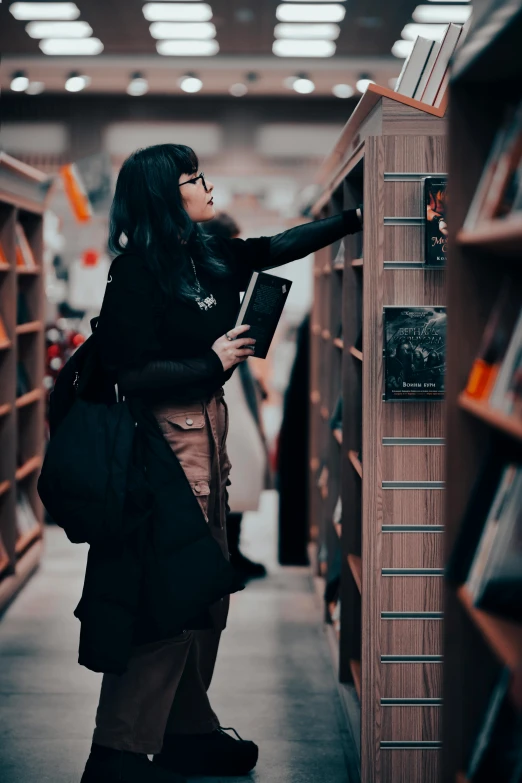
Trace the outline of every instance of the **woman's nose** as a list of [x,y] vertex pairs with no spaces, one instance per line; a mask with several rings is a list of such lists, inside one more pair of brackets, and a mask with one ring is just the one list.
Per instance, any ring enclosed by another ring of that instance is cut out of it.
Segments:
[[211,193],[214,189],[214,184],[211,182],[207,180],[206,182],[207,188],[207,193]]

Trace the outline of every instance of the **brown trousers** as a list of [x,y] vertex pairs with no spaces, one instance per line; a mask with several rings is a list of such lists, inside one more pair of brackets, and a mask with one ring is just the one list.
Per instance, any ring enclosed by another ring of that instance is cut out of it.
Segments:
[[[200,631],[188,630],[175,638],[134,648],[127,672],[120,676],[106,674],[103,678],[93,740],[96,744],[137,753],[154,754],[161,751],[165,734],[194,734],[211,732],[220,724],[210,705],[207,693],[213,674],[221,632],[225,628],[230,598],[226,597],[210,608],[213,624],[213,629]],[[226,487],[231,466],[226,451],[226,438],[228,427],[228,413],[222,389],[210,401],[178,405],[170,404],[155,408],[154,413],[165,437],[180,462],[211,528],[212,533],[228,558],[226,538]]]

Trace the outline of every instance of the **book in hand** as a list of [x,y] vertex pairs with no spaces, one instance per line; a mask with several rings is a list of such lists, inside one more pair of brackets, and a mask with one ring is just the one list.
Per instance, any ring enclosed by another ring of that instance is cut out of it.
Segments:
[[514,462],[504,467],[498,488],[488,513],[487,517],[466,582],[466,587],[477,608],[520,622],[522,618],[522,467]]
[[496,301],[488,320],[482,339],[478,354],[473,363],[465,390],[470,397],[477,400],[488,400],[494,386],[507,350],[519,310],[519,306],[513,294],[513,281],[507,276],[503,281]]
[[446,343],[446,307],[412,306],[385,306],[384,315],[385,401],[430,401],[443,399],[445,387]]
[[266,358],[269,348],[277,327],[293,281],[264,272],[253,272],[250,281],[243,298],[235,326],[250,324],[250,329],[242,336],[256,339],[254,357],[259,358]]
[[424,182],[424,203],[426,220],[425,227],[425,265],[440,267],[446,265],[446,259],[448,232],[446,220],[446,179],[442,177],[425,177]]
[[432,40],[418,36],[411,51],[404,64],[395,86],[395,92],[411,98],[416,92],[420,80],[427,66],[432,51],[436,43]]

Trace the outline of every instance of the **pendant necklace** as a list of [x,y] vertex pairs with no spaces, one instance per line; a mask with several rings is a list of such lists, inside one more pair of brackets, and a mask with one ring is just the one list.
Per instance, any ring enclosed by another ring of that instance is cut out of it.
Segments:
[[214,296],[211,294],[202,300],[200,296],[201,290],[201,285],[197,275],[196,268],[192,257],[190,258],[196,282],[196,292],[195,300],[202,311],[203,310],[208,310],[218,304]]

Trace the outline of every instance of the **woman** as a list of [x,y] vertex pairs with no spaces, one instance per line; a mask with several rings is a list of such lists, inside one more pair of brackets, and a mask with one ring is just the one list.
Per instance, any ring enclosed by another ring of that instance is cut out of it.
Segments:
[[[219,240],[206,238],[199,224],[214,218],[213,186],[199,170],[197,155],[187,146],[170,144],[138,150],[125,161],[119,174],[111,213],[110,246],[118,255],[112,264],[96,334],[102,366],[134,413],[139,431],[147,429],[147,438],[137,439],[133,481],[128,484],[127,516],[132,534],[124,551],[97,552],[88,566],[86,584],[77,615],[90,626],[88,652],[105,643],[94,608],[92,585],[103,569],[110,571],[130,558],[136,583],[116,591],[109,615],[129,600],[129,591],[139,596],[141,611],[132,626],[134,645],[123,674],[104,673],[91,753],[82,783],[183,782],[183,775],[245,775],[257,764],[257,745],[227,736],[212,710],[207,695],[215,663],[220,635],[226,624],[229,596],[216,587],[215,600],[206,612],[179,627],[180,605],[187,605],[187,594],[172,597],[167,580],[175,576],[150,565],[162,562],[163,548],[155,545],[156,535],[170,536],[187,556],[178,569],[190,562],[192,528],[203,525],[221,557],[226,558],[226,488],[230,466],[226,451],[227,411],[222,388],[238,364],[255,353],[255,341],[248,337],[248,326],[234,328],[241,291],[245,289],[252,271],[278,266],[304,256],[362,228],[360,212],[354,210],[284,232],[272,238]],[[180,495],[167,503],[168,487],[160,482],[161,463],[152,461],[167,444],[181,467],[186,486],[178,483]],[[184,584],[189,597],[208,584],[208,566],[216,564],[215,551],[199,571],[197,562],[185,569]],[[137,488],[144,475],[151,490],[148,510]],[[190,488],[193,507],[182,500]],[[109,672],[119,670],[100,666],[98,670]],[[106,597],[98,592],[98,605]]]

